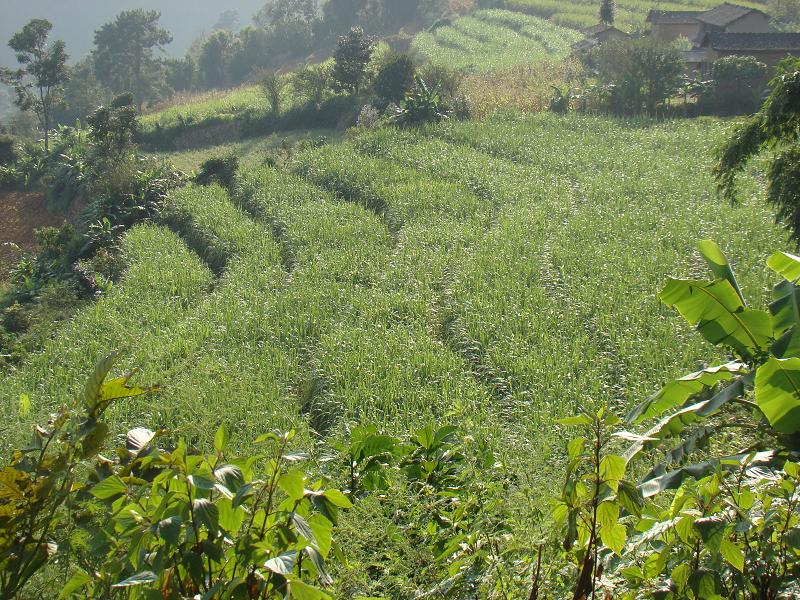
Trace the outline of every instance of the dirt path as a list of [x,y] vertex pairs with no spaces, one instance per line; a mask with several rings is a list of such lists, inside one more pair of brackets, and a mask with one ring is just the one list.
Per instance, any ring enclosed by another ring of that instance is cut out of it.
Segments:
[[48,226],[57,227],[64,223],[65,217],[48,212],[45,206],[43,194],[26,192],[0,192],[0,281],[5,279],[9,270],[19,258],[23,252],[33,250],[35,246],[34,231],[39,228]]

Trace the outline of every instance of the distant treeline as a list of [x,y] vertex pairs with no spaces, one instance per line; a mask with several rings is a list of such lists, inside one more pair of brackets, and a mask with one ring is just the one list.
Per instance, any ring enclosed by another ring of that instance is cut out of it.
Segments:
[[172,33],[161,26],[159,11],[139,9],[123,11],[112,21],[95,30],[93,48],[89,55],[69,66],[69,80],[64,84],[63,99],[53,114],[57,122],[68,124],[84,117],[119,93],[132,92],[140,109],[168,98],[178,92],[226,88],[256,79],[264,72],[302,61],[315,53],[327,54],[335,45],[337,37],[357,25],[374,35],[394,33],[409,25],[423,26],[434,22],[449,11],[449,0],[326,0],[270,0],[254,15],[250,24],[240,28],[236,11],[227,11],[221,15],[215,31],[196,39],[184,58],[167,58],[162,51],[172,42]]

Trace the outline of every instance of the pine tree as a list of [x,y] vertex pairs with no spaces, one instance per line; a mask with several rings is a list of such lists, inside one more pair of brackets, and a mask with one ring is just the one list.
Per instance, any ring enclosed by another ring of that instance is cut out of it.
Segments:
[[612,25],[614,23],[615,15],[615,4],[614,0],[601,0],[600,13],[600,21],[608,25]]

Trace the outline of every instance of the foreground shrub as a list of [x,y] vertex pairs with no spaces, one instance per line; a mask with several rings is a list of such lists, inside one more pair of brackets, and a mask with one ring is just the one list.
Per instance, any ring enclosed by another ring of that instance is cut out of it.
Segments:
[[298,466],[303,457],[290,451],[294,433],[268,433],[255,441],[265,449],[254,456],[237,458],[227,453],[228,433],[223,427],[216,432],[213,452],[204,455],[190,449],[183,440],[167,451],[156,445],[166,432],[135,429],[127,433],[125,446],[101,456],[110,430],[101,417],[113,401],[154,391],[128,385],[131,376],[105,381],[117,357],[113,355],[99,362],[76,406],[62,408],[45,427],[36,427],[31,446],[15,453],[0,479],[0,574],[3,598],[16,598],[36,574],[48,564],[75,564],[60,593],[63,598],[78,592],[87,597],[185,598],[200,595],[209,598],[328,598],[317,586],[332,583],[325,564],[333,546],[331,534],[339,509],[352,506],[345,495],[309,478]]
[[238,157],[234,154],[230,154],[222,157],[213,157],[203,162],[198,171],[195,177],[195,182],[200,185],[210,185],[216,183],[228,189],[232,187],[239,165]]
[[449,109],[441,98],[436,89],[429,88],[421,77],[416,76],[414,89],[397,109],[392,117],[392,122],[402,127],[417,127],[430,123],[436,123],[449,118]]
[[414,78],[415,70],[413,62],[410,56],[406,54],[395,54],[388,57],[379,70],[373,87],[376,94],[385,107],[391,103],[400,104],[409,90],[414,86]]
[[712,64],[712,77],[714,81],[713,92],[713,102],[716,110],[724,114],[734,114],[751,113],[757,109],[762,90],[766,82],[768,69],[766,65],[751,56],[738,56],[734,55],[721,58]]
[[[800,391],[800,316],[794,300],[800,289],[795,283],[800,275],[800,257],[778,252],[769,258],[768,266],[784,278],[774,289],[769,311],[749,309],[726,257],[714,243],[705,240],[699,247],[716,279],[709,281],[670,279],[658,297],[667,305],[676,309],[709,342],[727,349],[736,359],[677,379],[627,414],[623,426],[632,427],[651,419],[656,422],[640,434],[619,428],[623,421],[605,409],[564,420],[563,424],[581,427],[583,434],[570,442],[567,481],[554,513],[565,534],[563,547],[575,566],[574,599],[605,592],[621,598],[647,597],[664,598],[745,598],[776,599],[800,594],[800,497],[797,492],[800,481]],[[642,469],[637,463],[655,453],[660,457],[636,486],[625,479],[626,473]],[[742,450],[719,452],[735,442]],[[690,458],[702,450],[702,460],[690,464]],[[669,491],[671,502],[655,497]],[[629,447],[615,451],[625,441]]]

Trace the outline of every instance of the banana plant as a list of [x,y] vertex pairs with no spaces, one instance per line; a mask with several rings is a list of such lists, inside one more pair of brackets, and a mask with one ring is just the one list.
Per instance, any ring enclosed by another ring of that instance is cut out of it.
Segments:
[[[625,419],[626,426],[634,426],[652,419],[658,419],[642,435],[621,431],[620,436],[632,442],[624,456],[628,464],[654,450],[664,451],[664,458],[644,476],[638,487],[646,498],[668,489],[677,489],[688,478],[700,479],[720,467],[733,470],[746,461],[750,467],[780,466],[800,449],[800,291],[800,257],[784,252],[773,253],[766,265],[783,278],[773,289],[773,299],[766,311],[749,307],[727,258],[716,243],[706,240],[699,243],[699,250],[714,276],[710,281],[669,278],[659,297],[664,304],[677,310],[707,341],[728,351],[731,357],[730,361],[678,378],[630,411]],[[754,442],[748,447],[727,456],[712,457],[698,463],[685,464],[690,455],[707,444],[720,430],[734,428],[746,431]]]

